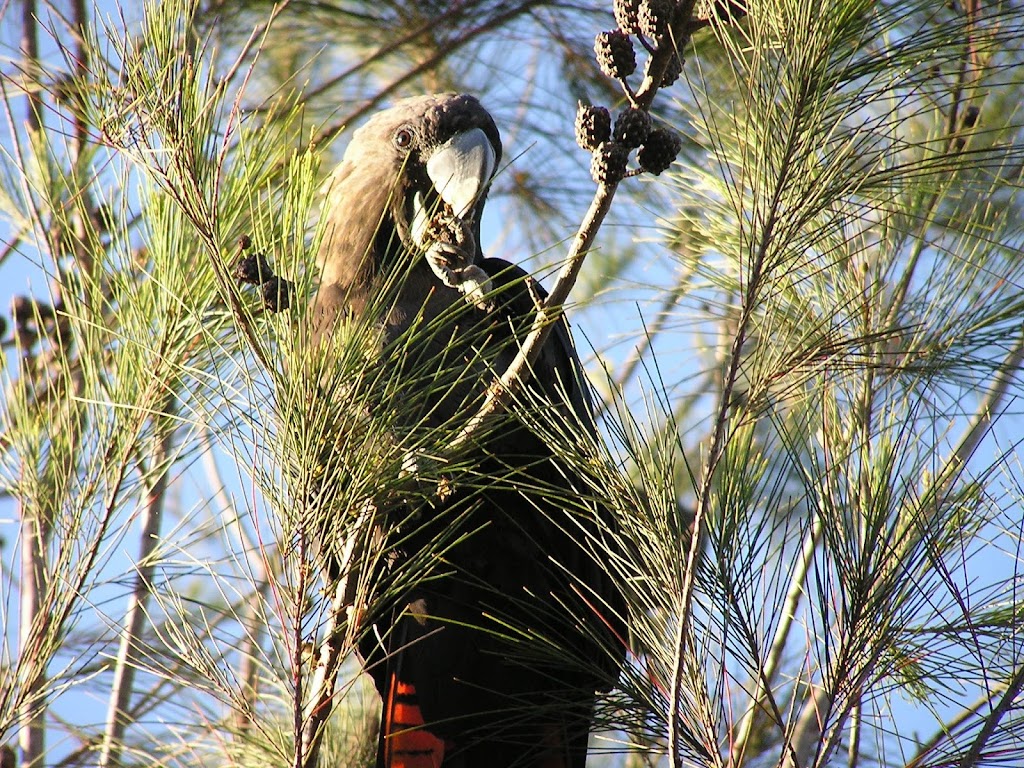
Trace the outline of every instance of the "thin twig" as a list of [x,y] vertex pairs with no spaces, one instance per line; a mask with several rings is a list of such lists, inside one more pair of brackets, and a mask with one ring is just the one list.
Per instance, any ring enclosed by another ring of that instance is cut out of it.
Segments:
[[968,427],[961,439],[948,466],[951,473],[958,474],[967,464],[983,438],[988,434],[994,419],[994,414],[999,412],[1013,382],[1024,363],[1024,329],[1023,327],[1013,347],[1000,366],[984,400],[978,405],[973,423]]
[[985,719],[970,748],[959,763],[958,768],[975,768],[981,759],[985,746],[1002,719],[1014,706],[1014,701],[1024,688],[1024,665],[1020,665],[1016,671],[995,706]]
[[107,719],[98,766],[105,768],[119,765],[124,733],[129,721],[129,706],[134,689],[135,663],[133,656],[142,631],[152,587],[152,575],[155,565],[152,555],[158,545],[168,482],[168,460],[174,428],[165,426],[167,430],[151,459],[149,471],[158,473],[148,494],[142,517],[134,585],[122,622],[123,630],[114,667],[114,675],[111,686]]
[[302,768],[306,765],[305,756],[310,746],[304,741],[304,726],[305,720],[302,702],[305,694],[304,658],[305,654],[305,640],[303,632],[303,617],[309,580],[308,536],[300,536],[296,553],[298,565],[298,583],[293,595],[291,623],[291,671],[294,689],[291,707],[294,751],[292,765],[296,768]]
[[42,598],[46,591],[46,572],[43,559],[50,524],[43,519],[42,509],[29,510],[28,505],[22,499],[19,510],[21,545],[21,573],[19,617],[19,650],[18,667],[29,667],[32,671],[25,676],[23,703],[19,713],[20,736],[19,743],[22,756],[29,766],[42,756],[45,746],[45,711],[38,699],[43,688],[44,663],[37,657],[39,649],[37,645],[48,630],[43,624],[45,613],[41,610]]
[[[21,539],[21,590],[19,610],[19,666],[27,663],[32,672],[25,686],[24,697],[18,718],[21,729],[19,740],[22,761],[27,765],[41,764],[45,750],[45,705],[40,699],[44,684],[46,660],[40,659],[36,643],[49,630],[47,613],[42,610],[42,600],[48,589],[45,557],[52,521],[47,519],[47,511],[39,507],[31,508],[22,500],[19,511]],[[38,76],[38,37],[35,0],[24,0],[21,35],[21,53],[25,60],[24,71]],[[27,106],[26,123],[30,133],[37,132],[41,124],[35,88],[27,88]]]
[[234,536],[255,588],[252,599],[245,602],[238,621],[244,633],[238,649],[239,661],[237,677],[240,682],[242,704],[234,714],[236,727],[243,733],[253,725],[252,714],[256,709],[258,689],[259,667],[256,662],[263,632],[266,628],[266,622],[263,617],[263,599],[270,585],[265,559],[248,555],[258,548],[248,537],[230,496],[225,491],[226,484],[223,480],[214,455],[214,447],[210,432],[206,429],[199,438],[203,448],[201,455],[208,479],[207,487],[212,488],[216,503],[215,507],[230,515],[225,524],[226,529]]
[[364,575],[362,565],[365,546],[373,530],[373,522],[377,515],[377,507],[368,499],[361,509],[341,552],[338,563],[340,576],[335,586],[330,615],[323,628],[324,638],[318,658],[318,663],[311,682],[312,693],[302,732],[302,768],[316,768],[326,723],[332,712],[337,678],[342,661],[354,642],[360,606],[358,591]]
[[[83,88],[88,74],[89,58],[89,52],[85,44],[88,16],[85,0],[72,0],[72,15],[73,31],[75,42],[75,72],[74,76],[76,87]],[[76,148],[76,160],[88,141],[88,127],[85,117],[78,101],[72,100],[73,108],[74,136]]]
[[26,124],[30,132],[36,132],[40,127],[40,108],[37,95],[39,88],[31,80],[38,77],[38,36],[35,0],[24,0],[22,16],[21,40],[20,45],[22,56],[25,62],[22,68],[26,79],[25,86],[25,91],[28,101],[26,113]]
[[731,763],[738,766],[752,734],[757,713],[766,708],[765,700],[771,693],[776,673],[779,667],[800,602],[805,592],[804,584],[823,532],[823,523],[821,515],[816,515],[811,527],[807,532],[797,566],[790,581],[790,585],[782,605],[781,618],[766,660],[760,669],[755,693],[737,728],[738,734],[731,749]]
[[980,712],[985,706],[991,706],[992,699],[998,694],[1006,690],[1006,684],[997,684],[950,720],[944,722],[930,739],[921,746],[913,758],[906,763],[906,768],[924,768],[928,763],[930,755],[946,742],[952,742],[957,731]]

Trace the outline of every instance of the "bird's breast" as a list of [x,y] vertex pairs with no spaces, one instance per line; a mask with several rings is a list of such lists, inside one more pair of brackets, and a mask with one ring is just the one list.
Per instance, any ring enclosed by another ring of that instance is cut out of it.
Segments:
[[387,340],[395,350],[393,374],[401,377],[403,391],[428,392],[426,399],[430,409],[428,421],[431,427],[469,417],[478,404],[495,374],[505,370],[514,355],[514,346],[496,332],[502,321],[471,305],[457,289],[446,286],[423,264],[413,269],[397,300],[388,313],[385,324]]

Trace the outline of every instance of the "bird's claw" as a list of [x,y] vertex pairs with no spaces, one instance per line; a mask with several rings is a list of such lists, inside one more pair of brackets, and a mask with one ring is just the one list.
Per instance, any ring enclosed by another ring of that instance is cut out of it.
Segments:
[[422,229],[420,242],[424,246],[426,259],[431,269],[444,285],[458,289],[470,303],[485,311],[494,309],[494,303],[486,297],[492,287],[490,278],[484,270],[473,262],[476,242],[469,222],[456,216],[446,204]]
[[494,309],[493,302],[488,296],[492,288],[491,278],[479,265],[469,263],[465,253],[458,251],[448,244],[434,241],[428,248],[425,255],[428,264],[433,272],[444,285],[458,289],[470,303],[483,310],[490,311]]

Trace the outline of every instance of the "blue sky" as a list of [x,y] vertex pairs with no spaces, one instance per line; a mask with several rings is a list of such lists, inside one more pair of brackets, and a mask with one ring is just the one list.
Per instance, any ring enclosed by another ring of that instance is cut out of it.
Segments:
[[[36,251],[28,241],[0,268],[0,310],[5,312],[13,296],[24,293],[45,297],[48,283],[45,271],[37,261]],[[585,349],[589,339],[601,349],[605,349],[605,341],[621,329],[633,329],[637,326],[636,315],[642,311],[632,301],[602,303],[576,317],[580,346]],[[1020,436],[1019,408],[1013,403],[1010,418],[999,420],[990,441],[986,442],[978,456],[980,466],[988,466],[1001,451],[1015,452]],[[964,584],[973,583],[976,588],[987,580],[1001,579],[1005,575],[1002,569],[1013,566],[1014,553],[1005,553],[1001,558],[974,558],[969,569],[954,576]],[[100,721],[104,713],[101,705],[91,696],[76,693],[62,698],[59,712],[72,720]],[[933,727],[932,719],[919,708],[896,700],[899,711],[894,718],[895,728],[929,733]],[[16,541],[15,509],[9,500],[0,500],[0,534],[10,549]],[[660,360],[662,366],[676,371],[691,363],[679,355],[679,350],[687,350],[691,339],[665,341],[672,346]],[[10,57],[17,48],[17,27],[12,22],[13,14],[9,13],[0,28],[0,44]],[[659,283],[669,266],[653,261],[644,273],[643,269],[629,276],[639,282]],[[522,152],[526,154],[517,162],[534,162],[541,149],[529,146],[506,147],[506,160]],[[180,501],[187,508],[202,502],[200,489],[193,486],[182,493]],[[497,236],[499,212],[493,208],[488,215],[489,234],[485,242],[494,243]],[[0,125],[0,147],[12,147],[11,122],[5,120]],[[54,65],[61,64],[52,41],[44,40],[44,59]],[[0,242],[9,242],[11,238],[10,222],[0,218]],[[122,559],[114,561],[113,567],[127,572],[126,564],[132,556],[130,544]],[[8,644],[13,648],[12,637],[14,622],[7,621]],[[625,342],[615,352],[619,355],[627,354],[632,342]],[[24,99],[13,99],[14,108],[22,110]],[[16,131],[21,114],[12,115]],[[232,492],[240,492],[244,484],[240,483]],[[8,366],[13,351],[7,350]],[[57,745],[54,752],[59,755],[62,749]],[[653,214],[646,225],[653,226]],[[8,560],[8,548],[3,559]],[[638,298],[644,291],[637,290]]]

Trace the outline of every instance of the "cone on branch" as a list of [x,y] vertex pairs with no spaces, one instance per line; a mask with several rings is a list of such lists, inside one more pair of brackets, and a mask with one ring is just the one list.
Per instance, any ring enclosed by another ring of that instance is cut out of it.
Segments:
[[246,284],[260,285],[274,275],[264,254],[260,252],[247,253],[252,247],[251,239],[247,236],[242,236],[238,243],[239,257],[234,266],[233,275],[239,281]]
[[628,148],[637,148],[646,140],[651,127],[650,115],[645,110],[629,107],[622,110],[617,116],[614,129],[614,140]]
[[621,80],[626,78],[636,70],[636,59],[632,41],[629,36],[620,30],[616,29],[599,33],[596,37],[594,47],[597,62],[603,73],[612,78]]
[[593,153],[591,164],[591,174],[594,181],[599,184],[613,184],[622,180],[625,176],[629,152],[628,148],[614,141],[603,142]]
[[641,34],[652,39],[661,39],[666,38],[675,8],[675,3],[670,0],[642,0],[639,4],[637,21]]
[[265,281],[260,287],[265,308],[272,313],[284,311],[290,307],[293,287],[290,281],[275,275]]
[[668,169],[677,156],[682,146],[681,139],[674,133],[664,129],[656,128],[651,130],[643,144],[637,152],[637,160],[642,170],[658,175]]
[[613,10],[616,22],[620,30],[627,34],[639,34],[640,30],[638,16],[641,0],[616,0],[613,4]]
[[663,88],[673,85],[678,79],[682,73],[682,59],[678,53],[674,53],[671,57],[659,85]]
[[582,148],[589,151],[595,150],[600,144],[609,140],[611,136],[611,120],[609,112],[606,107],[578,103],[575,124],[575,136],[577,144]]

